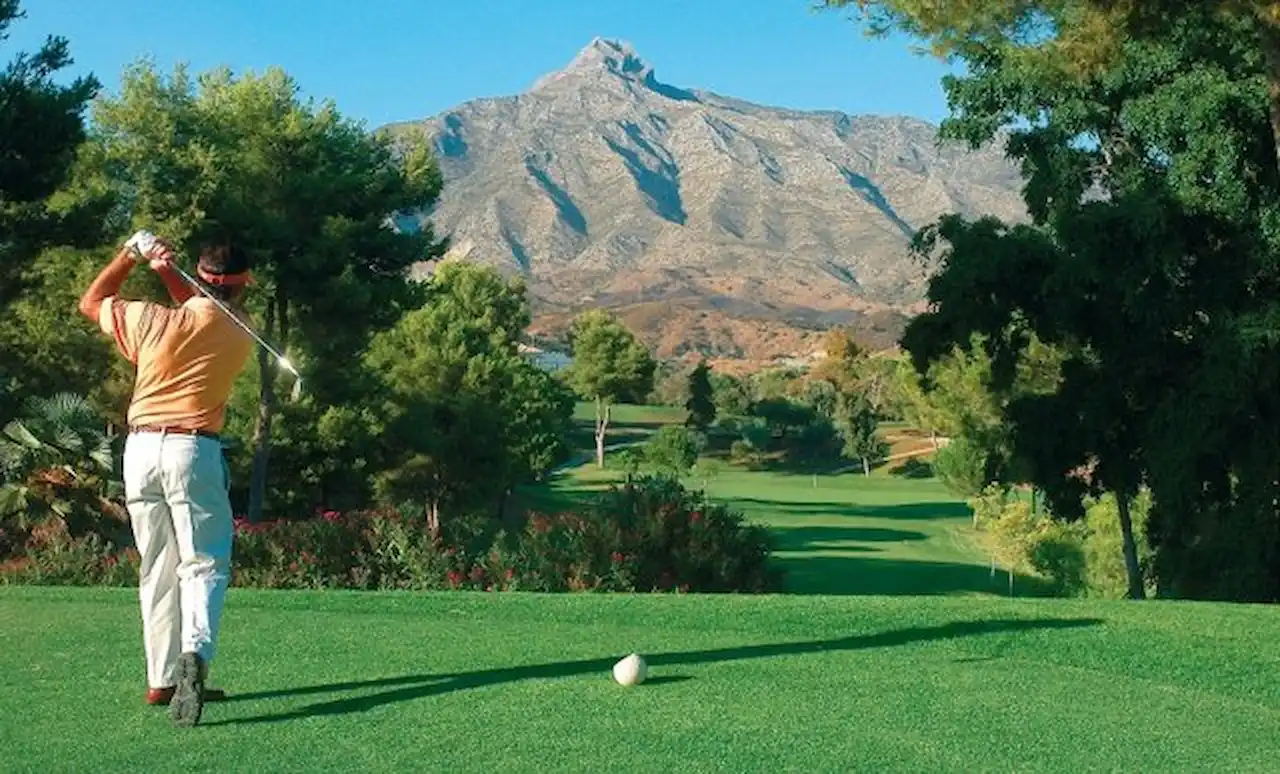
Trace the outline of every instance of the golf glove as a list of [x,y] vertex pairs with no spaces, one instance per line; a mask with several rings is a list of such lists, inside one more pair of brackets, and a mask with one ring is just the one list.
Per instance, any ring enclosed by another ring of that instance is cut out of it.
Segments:
[[155,246],[158,240],[151,232],[144,230],[139,230],[126,241],[125,246],[136,250],[132,257],[135,262],[150,260],[150,252]]

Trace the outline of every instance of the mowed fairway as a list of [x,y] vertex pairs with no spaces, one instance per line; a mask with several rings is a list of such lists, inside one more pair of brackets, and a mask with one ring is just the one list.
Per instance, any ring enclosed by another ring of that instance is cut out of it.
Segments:
[[[0,588],[0,703],[5,771],[500,771],[504,772],[1123,771],[1274,771],[1280,750],[1280,619],[1273,608],[1200,604],[1141,604],[933,597],[493,595],[478,593],[404,594],[233,591],[216,678],[237,700],[209,706],[199,729],[172,729],[163,710],[142,706],[136,606],[129,590]],[[608,668],[631,649],[649,656],[650,683],[628,690],[611,682]]]
[[[934,482],[852,474],[817,477],[729,469],[704,481],[688,481],[773,529],[789,593],[767,596],[296,592],[232,590],[213,684],[231,690],[233,701],[208,705],[200,728],[173,730],[164,710],[144,707],[136,596],[129,590],[0,587],[0,740],[4,771],[135,771],[870,772],[1275,772],[1280,743],[1280,611],[1268,606],[1035,599],[1035,582],[1019,578],[1011,599],[1003,572],[994,580],[968,529],[969,511]],[[588,462],[521,496],[536,508],[572,507],[617,476]],[[628,689],[611,682],[610,666],[633,650],[650,660],[649,683]],[[669,417],[629,416],[630,431],[639,437]]]

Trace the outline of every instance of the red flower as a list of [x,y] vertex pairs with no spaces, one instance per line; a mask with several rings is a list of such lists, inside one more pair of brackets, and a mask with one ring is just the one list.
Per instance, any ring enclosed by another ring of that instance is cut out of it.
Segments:
[[296,561],[290,563],[289,568],[290,572],[296,572],[298,569],[298,564]]
[[447,574],[447,578],[451,585],[456,588],[461,583],[463,575],[455,570],[450,570]]
[[513,568],[507,568],[505,572],[505,579],[510,580],[514,578],[515,572]]
[[615,551],[611,555],[611,559],[614,564],[619,564],[624,562],[626,558],[625,555],[620,552]]
[[340,520],[341,516],[340,512],[333,510],[329,510],[322,513],[322,518],[329,523],[334,523]]

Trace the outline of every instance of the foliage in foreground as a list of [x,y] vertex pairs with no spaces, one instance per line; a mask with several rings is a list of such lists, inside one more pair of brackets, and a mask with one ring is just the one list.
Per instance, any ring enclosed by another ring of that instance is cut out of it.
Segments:
[[[344,513],[328,511],[306,520],[283,520],[255,524],[237,519],[232,585],[263,588],[314,588],[571,592],[575,591],[764,593],[781,589],[781,575],[767,564],[771,548],[767,530],[665,477],[643,477],[609,491],[586,513],[533,514],[518,528],[507,531],[488,519],[452,519],[437,536],[423,518],[394,509]],[[136,582],[137,554],[121,544],[118,520],[104,519],[99,529],[73,534],[56,518],[33,532],[21,550],[0,565],[0,582],[58,585],[125,584]]]

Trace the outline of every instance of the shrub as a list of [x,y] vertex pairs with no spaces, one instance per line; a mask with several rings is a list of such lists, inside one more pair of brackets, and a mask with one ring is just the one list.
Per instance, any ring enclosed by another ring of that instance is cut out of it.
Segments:
[[685,489],[674,479],[662,477],[644,477],[629,485],[611,490],[600,504],[600,516],[617,522],[622,535],[623,555],[634,557],[635,590],[679,590],[703,592],[767,592],[781,587],[781,576],[767,564],[772,545],[765,527],[746,524],[742,515],[721,505],[708,502],[701,493]]
[[[685,488],[673,477],[646,476],[610,490],[584,513],[535,514],[511,531],[497,530],[496,522],[484,516],[455,516],[444,520],[439,536],[433,536],[418,508],[386,509],[351,513],[325,512],[309,517],[252,524],[236,518],[231,584],[241,587],[292,589],[353,589],[529,591],[553,592],[596,591],[766,592],[781,588],[781,576],[767,564],[771,547],[766,529],[745,523],[742,516]],[[0,562],[0,583],[131,585],[137,582],[138,560],[136,550],[120,547],[96,533],[75,536],[62,519],[50,519],[34,527],[23,543],[23,552]]]
[[774,435],[771,427],[759,418],[743,423],[741,427],[741,440],[758,453],[763,453],[770,450],[774,441]]
[[90,585],[127,586],[136,584],[138,578],[139,556],[133,547],[122,547],[93,532],[75,536],[62,518],[52,517],[32,527],[21,550],[0,562],[0,583],[36,585]]
[[[1128,583],[1122,548],[1123,543],[1119,520],[1118,506],[1113,494],[1108,494],[1087,504],[1085,519],[1087,534],[1084,543],[1087,568],[1086,584],[1089,596],[1118,599],[1127,597]],[[1153,577],[1152,568],[1153,552],[1146,538],[1146,525],[1152,503],[1150,491],[1143,489],[1130,505],[1130,512],[1137,545],[1139,562],[1149,594],[1154,594],[1154,583],[1149,580]]]
[[1029,503],[1012,496],[1008,490],[994,484],[982,488],[980,494],[969,501],[974,513],[974,527],[986,533],[993,574],[997,563],[1004,567],[1008,575],[1010,594],[1014,591],[1014,573],[1028,570],[1044,579],[1052,593],[1061,596],[1076,596],[1086,589],[1087,563],[1084,546],[1086,532],[1082,524],[1069,525],[1054,521],[1048,513],[1034,513]]
[[763,465],[764,455],[762,451],[747,440],[740,439],[735,441],[730,445],[729,456],[731,462],[753,470]]
[[[456,579],[471,569],[465,551],[446,546],[444,538],[434,538],[425,520],[391,508],[373,511],[345,514],[329,511],[307,520],[286,520],[253,524],[237,519],[233,561],[233,585],[266,588],[342,588],[396,590],[424,590],[457,587]],[[467,519],[447,521],[450,528],[467,527]]]
[[1068,525],[1050,521],[1033,536],[1029,544],[1028,557],[1031,567],[1048,580],[1052,592],[1059,596],[1079,596],[1086,591],[1087,562],[1084,544],[1084,531],[1079,524]]
[[902,463],[890,471],[892,475],[910,479],[927,479],[935,476],[935,472],[933,466],[928,462],[916,457],[909,457]]
[[953,494],[963,497],[973,497],[979,495],[986,483],[987,455],[979,445],[964,436],[954,438],[945,446],[936,452],[933,467],[938,477]]
[[705,438],[685,427],[668,425],[661,428],[647,441],[643,449],[643,457],[647,465],[662,473],[677,476],[684,474],[694,466],[700,453],[705,446]]

